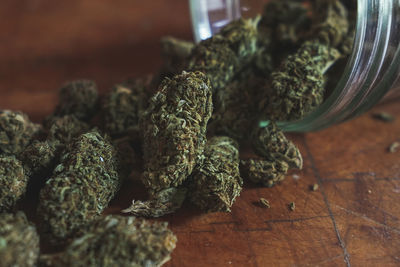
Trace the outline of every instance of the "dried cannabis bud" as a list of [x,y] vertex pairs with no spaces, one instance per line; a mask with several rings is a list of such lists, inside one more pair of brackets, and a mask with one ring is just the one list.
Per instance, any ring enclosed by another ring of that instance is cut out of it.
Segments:
[[340,0],[314,0],[312,2],[313,26],[311,30],[311,35],[310,39],[317,41],[320,43],[328,45],[333,47],[337,47],[341,43],[348,33],[349,27],[348,12],[346,8]]
[[0,212],[7,211],[11,210],[15,205],[18,199],[19,199],[25,194],[28,182],[28,178],[25,174],[22,163],[13,156],[8,156],[2,155],[0,158]]
[[46,172],[50,171],[51,167],[55,165],[56,158],[58,158],[60,153],[60,145],[58,141],[41,141],[35,140],[20,154],[19,158],[23,164],[27,177],[31,177],[37,174],[41,174],[45,175]]
[[257,25],[259,21],[259,17],[252,19],[240,19],[230,23],[221,29],[220,33],[210,38],[199,43],[193,50],[188,63],[188,69],[192,71],[201,71],[205,73],[210,80],[214,92],[226,86],[238,71],[248,63],[256,52],[257,44]]
[[216,35],[203,41],[194,48],[189,62],[189,70],[196,71],[201,71],[206,74],[210,81],[214,92],[224,87],[232,79],[239,68],[239,62],[234,52],[229,47],[229,42],[219,35]]
[[259,28],[262,34],[269,34],[268,38],[272,40],[271,44],[274,52],[282,53],[282,50],[291,50],[297,46],[310,27],[310,22],[309,11],[305,5],[302,2],[289,0],[272,0],[267,3],[264,8],[261,20],[259,24]]
[[126,136],[118,139],[114,139],[112,142],[117,151],[118,156],[119,160],[119,171],[120,177],[124,178],[128,177],[134,168],[139,162],[140,164],[140,158],[139,156],[133,147],[132,143],[132,139],[130,136]]
[[138,137],[139,131],[139,119],[147,105],[147,98],[145,81],[139,79],[135,79],[124,83],[115,85],[103,104],[104,124],[105,131],[113,135],[132,134]]
[[309,41],[304,43],[297,52],[289,56],[283,63],[280,70],[276,71],[271,74],[272,83],[264,89],[265,93],[263,99],[260,103],[259,107],[265,117],[272,120],[289,121],[301,118],[323,102],[325,78],[324,74],[329,67],[340,57],[340,53],[336,49],[326,45]]
[[47,140],[58,140],[60,143],[65,145],[71,142],[75,138],[83,133],[87,132],[90,128],[88,124],[80,120],[74,115],[66,115],[61,117],[55,116],[51,116],[47,118],[46,125],[47,130],[48,128],[48,133]]
[[145,220],[132,217],[125,217],[112,215],[97,219],[85,228],[85,233],[70,244],[63,253],[52,255],[42,255],[40,261],[45,266],[65,267],[68,266],[130,266],[161,266],[170,259],[170,255],[176,246],[177,238],[167,227],[167,223],[157,222],[151,223]]
[[208,131],[218,135],[226,135],[235,139],[236,140],[245,140],[249,135],[249,130],[256,124],[257,112],[254,103],[258,102],[257,95],[257,91],[263,80],[258,79],[253,75],[246,75],[246,77],[238,77],[236,78],[222,90],[217,91],[213,98],[214,110],[212,117],[207,127]]
[[238,145],[236,141],[228,137],[212,137],[207,143],[204,153],[205,159],[203,163],[198,165],[194,171],[189,182],[189,187],[190,191],[189,198],[194,204],[203,210],[208,211],[229,211],[235,200],[240,194],[243,182],[239,172],[239,156]]
[[83,225],[97,216],[104,210],[119,188],[120,180],[117,172],[118,168],[117,155],[114,148],[107,139],[103,137],[96,131],[92,131],[82,135],[66,149],[66,153],[61,158],[61,163],[55,168],[53,176],[46,183],[40,194],[38,212],[41,219],[44,233],[50,235],[56,241],[73,236],[80,228]]
[[48,135],[46,141],[38,141],[36,140],[29,145],[19,156],[24,165],[24,169],[29,177],[37,175],[45,175],[52,170],[62,153],[66,145],[72,142],[72,140],[81,134],[86,132],[90,129],[88,124],[79,120],[73,115],[66,115],[61,117],[51,116],[47,118],[45,124],[48,131]]
[[1,260],[0,265],[5,267],[12,266],[24,266],[28,267],[37,265],[37,260],[39,256],[39,237],[34,226],[29,223],[24,213],[18,212],[15,214],[0,214],[0,258]]
[[324,74],[341,56],[340,52],[336,49],[347,35],[349,26],[346,8],[343,6],[339,0],[315,0],[312,4],[314,17],[310,36],[306,37],[309,41],[304,42],[300,48],[294,53],[288,56],[279,69],[271,74],[271,84],[266,86],[263,99],[259,106],[260,110],[264,115],[264,119],[281,120],[291,121],[301,118],[322,103],[325,90],[325,79]]
[[187,188],[183,187],[172,187],[160,191],[152,195],[150,200],[146,201],[137,201],[133,200],[130,207],[121,212],[130,213],[136,216],[147,217],[160,217],[174,212],[179,209],[182,205],[186,197]]
[[162,189],[179,186],[192,172],[195,165],[200,162],[206,140],[206,126],[212,112],[212,108],[211,89],[208,80],[205,75],[199,72],[184,72],[171,79],[167,78],[163,81],[155,95],[151,98],[149,107],[144,114],[142,119],[144,142],[143,146],[145,166],[142,180],[145,186],[156,192]]
[[242,18],[231,22],[222,28],[218,34],[222,36],[228,42],[229,46],[235,54],[239,61],[244,62],[249,62],[252,56],[256,52],[257,46],[257,26],[261,18],[260,16],[250,19],[244,19]]
[[240,160],[240,171],[242,176],[247,179],[254,183],[261,184],[267,187],[271,187],[284,179],[289,167],[287,163],[283,161],[275,161],[267,160],[260,158],[253,158],[255,159]]
[[78,119],[83,120],[89,120],[94,114],[96,109],[98,97],[98,93],[96,84],[92,81],[88,80],[78,80],[67,83],[59,89],[59,103],[56,108],[54,113],[56,116],[71,115],[75,115]]
[[270,122],[267,127],[262,128],[258,128],[258,127],[254,130],[252,140],[253,144],[253,148],[258,155],[262,156],[271,161],[283,161],[287,163],[290,168],[294,168],[301,169],[303,165],[302,157],[299,150],[291,141],[287,139],[282,131],[277,127],[275,123]]
[[192,42],[186,41],[169,36],[168,36],[161,39],[161,53],[164,60],[164,65],[163,67],[165,72],[169,74],[177,74],[181,72],[184,68],[186,64],[186,61],[189,57],[194,47],[194,43]]
[[0,110],[0,153],[11,154],[17,154],[23,151],[24,149],[39,132],[41,129],[40,125],[34,123],[30,121],[27,115],[21,112],[16,111],[4,110]]

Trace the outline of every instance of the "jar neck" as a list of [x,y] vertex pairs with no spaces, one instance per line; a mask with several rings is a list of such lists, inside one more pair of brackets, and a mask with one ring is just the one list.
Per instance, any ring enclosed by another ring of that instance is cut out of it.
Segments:
[[[300,120],[287,122],[277,122],[283,130],[302,132],[319,130],[334,124],[343,122],[362,114],[376,104],[386,95],[390,97],[392,92],[388,92],[392,88],[400,88],[400,0],[357,0],[357,19],[355,27],[355,35],[353,49],[341,76],[332,92],[319,107]],[[241,8],[245,11],[247,6],[253,6],[255,1],[258,5],[263,1],[253,0],[190,0],[191,11],[195,37],[196,41],[208,38],[226,23],[241,16]]]
[[321,105],[308,115],[301,120],[288,122],[280,122],[278,125],[286,131],[294,131],[301,132],[319,130],[334,124],[346,121],[363,113],[380,101],[391,88],[395,88],[398,84],[400,73],[400,25],[398,22],[400,19],[400,3],[396,0],[358,0],[357,13],[357,18],[354,43],[352,51],[342,76],[331,94]]

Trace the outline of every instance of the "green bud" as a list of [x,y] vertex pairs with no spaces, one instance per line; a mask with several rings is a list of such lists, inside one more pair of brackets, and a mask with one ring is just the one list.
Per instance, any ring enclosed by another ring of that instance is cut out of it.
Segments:
[[187,189],[186,187],[172,187],[160,191],[156,193],[151,196],[150,200],[144,201],[133,200],[130,207],[121,212],[132,214],[136,216],[147,217],[160,217],[174,212],[179,209],[182,205],[186,197]]
[[253,182],[254,183],[261,184],[267,187],[271,187],[284,179],[287,172],[289,168],[288,164],[284,161],[275,161],[267,160],[260,158],[241,160],[240,165],[240,171],[243,177]]
[[42,141],[34,140],[19,156],[19,158],[22,162],[27,176],[31,177],[37,175],[43,175],[47,176],[46,174],[50,173],[61,153],[60,145],[58,141],[52,141],[48,140],[46,141]]
[[207,143],[204,153],[205,158],[203,163],[198,165],[193,173],[189,182],[190,200],[197,206],[203,210],[208,211],[223,211],[228,212],[236,199],[240,194],[243,182],[239,172],[239,154],[237,142],[228,137],[212,137]]
[[167,78],[163,81],[155,95],[151,98],[149,107],[143,115],[142,125],[144,140],[143,148],[145,165],[142,180],[145,186],[153,191],[157,191],[171,187],[178,187],[190,175],[195,165],[200,162],[206,141],[206,126],[212,112],[212,104],[211,89],[208,80],[205,75],[199,72],[184,72],[171,79]]
[[269,69],[264,67],[266,70],[263,76],[268,76],[272,68],[272,65],[270,57],[273,57],[274,66],[279,66],[280,62],[290,53],[294,52],[303,40],[305,35],[309,30],[311,22],[310,20],[308,8],[302,2],[289,0],[272,0],[267,2],[264,8],[261,21],[258,26],[259,32],[259,45],[261,48],[257,54],[257,65],[267,62]]
[[287,163],[290,168],[294,168],[301,169],[303,165],[302,157],[299,150],[291,141],[287,139],[282,131],[277,127],[275,123],[270,122],[268,126],[263,128],[256,128],[253,133],[252,142],[253,148],[257,154],[271,161],[283,161]]
[[311,39],[318,40],[320,43],[328,45],[333,47],[337,47],[347,35],[348,29],[349,29],[348,12],[345,6],[341,2],[340,0],[314,0],[312,2],[313,26],[311,30],[311,36],[308,38]]
[[161,266],[170,259],[170,255],[176,246],[177,238],[167,227],[167,223],[157,222],[151,223],[145,220],[132,217],[125,217],[112,215],[97,219],[84,228],[84,234],[70,243],[64,252],[53,255],[42,255],[40,261],[43,266],[65,267],[70,266],[82,267],[91,266]]
[[39,237],[34,226],[28,222],[24,213],[20,212],[14,214],[0,214],[0,258],[1,260],[0,265],[5,267],[12,266],[24,266],[29,267],[37,266],[37,262],[39,255]]
[[18,154],[24,150],[25,148],[31,141],[39,132],[41,130],[41,126],[30,121],[27,115],[21,112],[17,111],[4,110],[0,110],[0,153],[11,154]]
[[302,2],[289,0],[271,0],[265,5],[260,23],[261,28],[265,27],[269,28],[272,33],[271,37],[274,43],[277,45],[288,47],[289,46],[294,46],[299,43],[310,24],[310,19],[308,15],[309,11],[305,5]]
[[18,199],[19,199],[25,194],[28,182],[28,177],[26,176],[21,162],[13,156],[8,156],[2,155],[0,158],[0,212],[12,210],[14,207]]
[[232,79],[239,68],[239,62],[237,57],[234,52],[229,47],[228,41],[218,34],[201,42],[194,48],[188,64],[188,69],[192,71],[200,71],[206,74],[211,83],[214,92],[224,87]]
[[42,231],[51,237],[53,242],[61,241],[66,238],[72,237],[78,233],[81,227],[101,214],[118,190],[120,185],[120,179],[117,172],[118,168],[117,155],[116,151],[108,139],[102,137],[97,131],[93,131],[82,135],[65,150],[65,154],[61,158],[61,163],[55,167],[53,176],[46,183],[40,194],[38,211],[42,224]]
[[218,34],[222,36],[227,41],[229,46],[235,54],[239,61],[244,62],[249,61],[252,55],[256,52],[257,48],[257,36],[258,38],[257,26],[261,18],[258,16],[251,19],[245,19],[241,18],[233,21],[228,24],[222,28]]
[[334,48],[315,42],[305,42],[295,54],[289,56],[284,62],[278,71],[272,72],[271,77],[272,83],[264,89],[264,95],[259,105],[260,109],[265,117],[271,120],[286,121],[295,120],[303,117],[322,103],[325,90],[325,79],[324,74],[335,61],[340,58],[340,53]]
[[201,42],[195,46],[189,59],[188,69],[192,71],[200,71],[206,74],[210,81],[214,92],[226,86],[233,78],[246,64],[250,62],[257,49],[257,25],[259,21],[259,17],[252,19],[240,19],[232,22],[225,26],[219,33],[208,39]]
[[59,103],[55,110],[54,114],[57,116],[72,115],[81,120],[89,120],[94,114],[97,107],[98,93],[96,84],[92,81],[88,80],[78,80],[67,83],[59,89]]
[[213,99],[214,107],[214,111],[211,119],[207,127],[207,131],[215,135],[226,135],[240,141],[247,139],[249,136],[249,130],[253,127],[256,122],[257,116],[256,106],[253,104],[258,101],[257,97],[260,84],[264,81],[251,74],[244,74],[239,76],[238,76],[222,90],[216,92]]
[[148,98],[146,94],[146,88],[145,81],[137,79],[123,83],[115,85],[112,90],[106,98],[103,105],[104,125],[105,131],[113,135],[121,135],[129,133],[130,135],[139,136],[139,119],[147,105]]
[[56,140],[60,142],[61,144],[66,145],[71,142],[75,138],[83,133],[87,132],[90,128],[88,124],[80,120],[74,115],[65,115],[60,117],[56,116],[50,116],[46,121],[46,125],[48,129],[48,134],[47,139],[55,141]]

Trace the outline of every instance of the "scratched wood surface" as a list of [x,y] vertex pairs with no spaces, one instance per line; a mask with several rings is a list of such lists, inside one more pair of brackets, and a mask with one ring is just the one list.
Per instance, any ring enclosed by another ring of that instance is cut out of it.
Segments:
[[[302,151],[305,163],[302,171],[291,172],[281,184],[270,189],[257,187],[247,183],[243,192],[230,213],[201,214],[188,204],[175,214],[165,217],[178,237],[177,247],[166,266],[378,266],[400,266],[400,152],[389,154],[386,148],[394,141],[400,141],[400,101],[393,101],[377,107],[371,112],[388,111],[399,117],[392,124],[373,120],[369,113],[351,121],[314,133],[290,135]],[[187,0],[156,0],[150,1],[128,0],[103,1],[93,0],[78,1],[24,0],[16,1],[6,0],[0,2],[0,108],[17,109],[27,112],[34,120],[39,121],[54,108],[56,100],[56,90],[64,81],[80,78],[95,79],[103,93],[114,84],[129,76],[141,76],[154,71],[161,65],[158,39],[167,34],[188,39],[192,38]],[[122,191],[107,212],[116,213],[130,204],[131,199],[145,196],[137,180],[138,172],[123,187]],[[272,206],[269,210],[255,204],[261,196],[268,199]],[[315,183],[319,184],[319,191],[311,192],[309,186]],[[293,201],[296,205],[295,211],[290,211],[286,206]],[[38,196],[28,195],[32,200]]]

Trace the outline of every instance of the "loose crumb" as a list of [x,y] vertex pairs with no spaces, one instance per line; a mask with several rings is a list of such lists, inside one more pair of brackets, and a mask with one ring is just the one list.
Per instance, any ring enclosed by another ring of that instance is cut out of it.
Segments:
[[295,202],[290,202],[289,205],[288,204],[290,210],[293,211],[295,210]]
[[400,143],[398,142],[393,142],[389,147],[388,149],[390,153],[394,153],[397,152],[400,146]]
[[314,184],[310,187],[312,191],[317,191],[319,187],[319,185],[318,184]]
[[372,114],[372,117],[378,120],[380,120],[386,122],[391,122],[395,120],[395,117],[392,115],[386,112],[378,112],[380,113],[376,113]]
[[271,207],[269,201],[268,200],[264,198],[260,198],[260,200],[259,200],[262,206],[267,207],[265,208],[270,208]]
[[295,181],[296,180],[300,179],[300,176],[296,174],[293,174],[292,177]]

